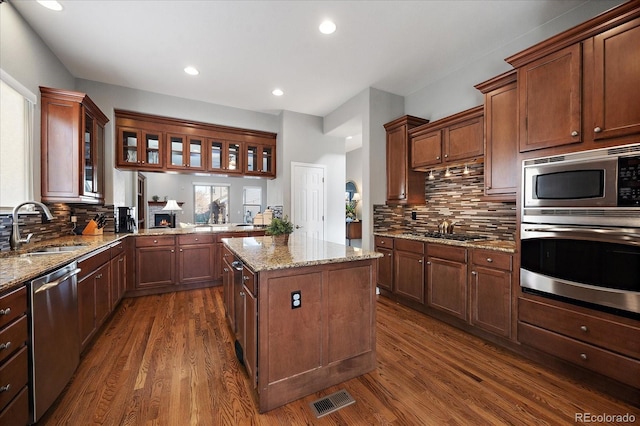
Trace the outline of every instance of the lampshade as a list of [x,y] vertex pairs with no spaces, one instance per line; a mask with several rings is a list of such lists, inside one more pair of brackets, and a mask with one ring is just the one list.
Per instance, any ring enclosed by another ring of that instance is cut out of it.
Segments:
[[169,211],[180,211],[182,210],[180,206],[177,204],[176,200],[169,199],[166,204],[162,209],[162,210]]
[[352,200],[355,201],[360,201],[361,199],[361,195],[357,192],[353,194]]

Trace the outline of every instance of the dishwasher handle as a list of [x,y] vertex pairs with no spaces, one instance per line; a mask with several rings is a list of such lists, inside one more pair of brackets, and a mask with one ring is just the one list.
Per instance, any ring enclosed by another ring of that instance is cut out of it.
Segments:
[[242,271],[244,266],[242,261],[237,260],[233,262],[232,261],[231,266],[237,271]]
[[44,284],[36,290],[35,289],[35,293],[39,293],[47,290],[58,285],[62,282],[78,274],[81,270],[81,268],[75,268],[77,269],[71,271],[59,278],[51,282],[46,283]]

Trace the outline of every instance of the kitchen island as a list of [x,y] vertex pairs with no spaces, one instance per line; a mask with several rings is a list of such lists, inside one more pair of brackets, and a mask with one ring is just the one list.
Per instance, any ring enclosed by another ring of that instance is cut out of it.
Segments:
[[276,244],[272,236],[224,239],[224,271],[223,282],[228,321],[236,338],[236,353],[245,366],[257,399],[259,411],[264,412],[323,389],[369,372],[376,368],[375,301],[378,253],[315,239],[292,235],[288,244]]

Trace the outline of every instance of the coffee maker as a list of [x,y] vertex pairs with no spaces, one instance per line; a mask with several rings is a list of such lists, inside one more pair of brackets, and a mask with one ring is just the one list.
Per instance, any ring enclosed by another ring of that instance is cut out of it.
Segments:
[[116,218],[117,218],[116,225],[116,233],[133,233],[136,227],[135,220],[132,215],[133,207],[117,207],[118,211]]

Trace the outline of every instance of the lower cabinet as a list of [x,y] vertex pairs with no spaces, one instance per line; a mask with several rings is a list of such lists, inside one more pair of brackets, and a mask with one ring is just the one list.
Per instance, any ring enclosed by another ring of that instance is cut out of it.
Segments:
[[467,252],[466,248],[434,244],[427,244],[427,305],[431,307],[445,312],[463,320],[467,320]]
[[395,285],[393,291],[397,295],[414,301],[422,304],[425,300],[425,284],[424,251],[425,245],[423,242],[399,239],[394,242],[395,249],[394,256],[394,276],[393,281]]
[[142,289],[152,287],[174,286],[176,282],[176,267],[175,236],[146,236],[136,238],[136,289]]
[[80,341],[81,343],[81,352],[85,349],[95,333],[112,311],[112,304],[110,290],[111,284],[111,259],[109,249],[105,249],[97,253],[93,253],[78,262],[78,267],[82,270],[78,276],[77,288],[78,292],[78,308]]
[[257,292],[255,274],[245,266],[242,272],[242,287],[241,294],[243,310],[241,314],[243,318],[242,322],[241,339],[240,343],[243,349],[244,364],[253,388],[257,387]]
[[215,254],[214,235],[187,234],[178,236],[178,280],[179,284],[183,284],[203,282],[211,282],[216,278],[214,265],[216,259]]
[[122,298],[126,290],[127,270],[127,258],[125,248],[123,242],[118,242],[110,247],[111,253],[111,304],[112,310],[115,308]]
[[470,289],[471,307],[470,324],[500,336],[511,337],[512,309],[512,256],[505,253],[499,253],[494,251],[475,249],[472,253],[472,263],[470,277]]
[[0,296],[0,424],[10,426],[23,426],[29,423],[28,382],[28,356],[27,343],[28,337],[27,304],[27,289],[23,286],[16,290],[10,291]]
[[377,286],[385,290],[391,292],[393,289],[394,255],[394,238],[375,236],[375,251],[383,254],[383,257],[378,259],[377,274]]
[[231,264],[234,260],[234,255],[225,247],[223,247],[222,262],[223,299],[227,320],[232,330],[235,332],[235,308],[234,285],[234,275],[233,268]]

